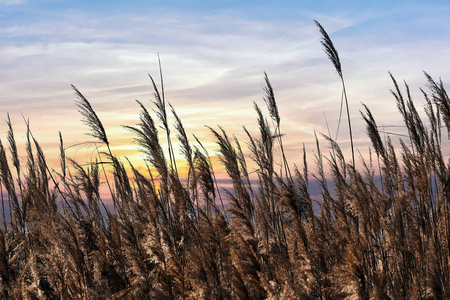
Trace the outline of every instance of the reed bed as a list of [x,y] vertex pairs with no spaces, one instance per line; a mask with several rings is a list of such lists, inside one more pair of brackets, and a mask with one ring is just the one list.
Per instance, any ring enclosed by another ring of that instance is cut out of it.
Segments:
[[[450,166],[442,154],[442,122],[450,128],[450,100],[442,83],[425,74],[429,89],[423,91],[427,120],[422,120],[410,96],[409,87],[400,88],[392,75],[393,96],[408,133],[398,146],[389,138],[383,140],[374,117],[366,105],[361,112],[374,153],[368,161],[355,162],[353,146],[350,163],[346,160],[340,147],[330,136],[322,136],[332,150],[323,155],[318,141],[312,174],[304,149],[303,161],[296,165],[289,164],[284,154],[282,125],[273,88],[265,74],[264,100],[269,116],[255,103],[258,134],[245,129],[248,139],[243,142],[231,136],[222,128],[209,128],[216,142],[220,161],[231,181],[231,188],[224,189],[218,185],[210,156],[199,140],[192,142],[175,110],[164,100],[164,91],[151,79],[154,90],[153,110],[138,101],[141,111],[138,125],[125,127],[134,134],[149,170],[145,173],[122,157],[117,157],[111,150],[106,131],[89,101],[74,87],[78,107],[91,136],[102,144],[95,159],[86,165],[66,157],[63,139],[60,135],[60,169],[50,169],[42,149],[29,128],[26,135],[26,160],[20,160],[12,125],[8,117],[8,133],[4,144],[0,139],[0,169],[2,212],[0,227],[0,297],[4,299],[442,299],[450,297]],[[345,88],[340,61],[337,52],[325,30],[317,23],[322,34],[325,50],[331,59]],[[315,212],[309,186],[311,180],[318,181],[321,192],[320,208]],[[187,175],[181,176],[174,158],[183,155]],[[107,206],[101,192],[103,185],[108,189],[114,208]],[[256,178],[250,177],[249,160],[255,165]],[[180,148],[173,148],[175,139],[179,140]],[[348,113],[349,132],[352,141],[350,117]],[[161,133],[168,142],[160,143]]]

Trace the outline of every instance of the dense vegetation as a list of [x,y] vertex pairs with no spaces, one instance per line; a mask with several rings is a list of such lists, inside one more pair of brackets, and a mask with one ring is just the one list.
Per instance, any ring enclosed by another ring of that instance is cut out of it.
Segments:
[[[230,137],[222,128],[210,130],[218,145],[219,158],[232,182],[232,188],[225,190],[217,185],[210,157],[198,139],[193,145],[173,108],[167,109],[164,93],[152,80],[155,92],[154,109],[155,119],[141,102],[140,124],[127,129],[133,132],[146,158],[148,172],[142,173],[124,158],[112,154],[105,129],[87,99],[74,87],[78,99],[77,104],[91,135],[103,143],[97,158],[87,166],[66,157],[62,137],[60,170],[50,170],[41,147],[28,129],[26,143],[27,161],[20,160],[10,119],[6,145],[0,141],[0,172],[2,203],[0,234],[0,296],[5,299],[267,299],[434,299],[450,297],[450,165],[444,161],[441,143],[441,121],[450,126],[450,100],[442,84],[426,74],[429,90],[423,92],[427,122],[421,119],[411,99],[408,86],[403,94],[393,77],[393,94],[408,134],[397,149],[390,138],[382,138],[369,108],[361,112],[367,126],[367,134],[376,155],[356,168],[353,150],[351,163],[347,162],[338,144],[329,135],[324,137],[332,149],[325,155],[316,148],[314,175],[310,175],[306,155],[298,167],[287,162],[283,151],[281,122],[273,90],[266,75],[264,99],[269,112],[270,122],[255,103],[259,134],[255,135],[246,130],[250,158],[256,167],[257,180],[250,178],[247,157],[241,147],[241,141]],[[325,31],[319,24],[324,47],[345,87],[338,55]],[[317,180],[321,189],[320,210],[315,212],[309,188],[309,180]],[[188,174],[180,177],[175,159],[179,152],[183,155]],[[100,194],[101,186],[106,186],[115,206],[110,210]],[[168,143],[160,143],[159,124]],[[172,143],[175,135],[182,147],[175,150]],[[350,115],[348,123],[352,141]],[[325,175],[326,164],[331,171]]]

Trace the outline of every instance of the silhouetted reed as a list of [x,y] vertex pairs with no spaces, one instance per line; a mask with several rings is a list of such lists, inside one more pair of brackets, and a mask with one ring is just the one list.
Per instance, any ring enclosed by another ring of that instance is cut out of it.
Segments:
[[[217,145],[218,158],[231,181],[227,189],[218,185],[211,157],[195,135],[191,139],[175,109],[165,99],[161,72],[161,88],[150,77],[154,92],[155,119],[145,103],[137,101],[141,112],[137,126],[124,126],[136,135],[136,142],[145,158],[140,169],[126,158],[115,155],[99,117],[87,99],[74,87],[78,107],[91,136],[101,142],[96,156],[89,162],[78,162],[66,156],[65,142],[60,132],[60,169],[48,166],[43,150],[33,136],[27,120],[26,159],[20,159],[12,124],[7,116],[7,148],[0,140],[0,172],[2,207],[0,231],[0,299],[357,299],[442,299],[450,297],[450,172],[450,168],[442,152],[441,121],[449,128],[450,102],[442,82],[436,82],[425,72],[429,91],[424,91],[426,122],[422,120],[414,104],[407,83],[402,89],[390,73],[394,88],[392,93],[408,135],[396,145],[390,136],[382,138],[374,115],[365,104],[361,113],[376,157],[362,155],[359,167],[355,162],[348,103],[345,95],[350,133],[352,158],[349,164],[341,147],[331,136],[316,135],[315,168],[309,166],[305,147],[300,165],[290,165],[285,155],[281,118],[269,78],[264,74],[264,100],[271,123],[255,102],[257,131],[244,127],[247,138],[244,143],[221,128],[208,128]],[[321,25],[317,23],[323,38],[322,43],[345,87],[339,57],[330,38]],[[310,187],[312,179],[318,182],[321,198],[316,209]],[[329,154],[321,151],[321,142],[329,144]],[[172,129],[179,142],[179,149],[172,142]],[[174,161],[178,154],[185,160],[183,165]],[[160,130],[165,132],[166,144],[161,143]],[[113,199],[114,209],[107,207],[108,198]],[[105,181],[109,194],[102,197]]]

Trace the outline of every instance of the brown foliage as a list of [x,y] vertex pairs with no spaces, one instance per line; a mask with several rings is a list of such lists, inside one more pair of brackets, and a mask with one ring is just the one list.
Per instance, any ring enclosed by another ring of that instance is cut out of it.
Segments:
[[[259,133],[254,135],[247,129],[249,156],[236,138],[230,138],[224,129],[210,130],[218,145],[219,158],[231,180],[232,188],[224,191],[216,181],[210,158],[200,142],[192,146],[180,119],[171,106],[181,153],[186,160],[187,176],[183,178],[178,174],[163,89],[159,92],[154,81],[156,114],[163,126],[158,126],[142,102],[140,122],[136,127],[126,127],[137,135],[136,140],[150,165],[148,174],[143,174],[128,161],[115,156],[111,151],[105,129],[86,98],[74,87],[84,122],[90,126],[90,135],[98,139],[105,149],[91,162],[84,166],[65,156],[62,137],[60,137],[61,169],[59,173],[48,168],[43,151],[28,129],[26,162],[19,160],[11,122],[8,117],[8,150],[0,143],[0,170],[2,206],[0,233],[0,297],[20,299],[356,299],[434,299],[450,297],[450,168],[441,151],[441,119],[448,126],[450,101],[441,82],[436,82],[426,73],[431,95],[423,91],[429,125],[422,121],[415,107],[406,84],[406,98],[392,75],[395,99],[408,134],[408,141],[401,140],[398,148],[390,138],[382,139],[374,117],[366,105],[361,113],[367,125],[367,133],[375,151],[377,161],[361,161],[361,171],[347,162],[338,144],[331,137],[323,136],[331,149],[328,155],[322,154],[317,138],[315,178],[321,189],[320,209],[314,211],[309,185],[310,178],[305,149],[301,170],[294,165],[292,176],[283,148],[280,118],[272,86],[265,74],[265,101],[274,124],[272,128],[259,107],[255,104]],[[323,44],[341,78],[342,72],[337,52],[323,28],[318,24],[324,38]],[[115,208],[109,209],[100,193],[104,180],[108,186]],[[167,144],[160,144],[158,128],[165,130]],[[248,156],[256,165],[254,175],[248,169]],[[227,196],[227,206],[222,202],[221,191]],[[330,174],[325,174],[325,163],[329,164]]]

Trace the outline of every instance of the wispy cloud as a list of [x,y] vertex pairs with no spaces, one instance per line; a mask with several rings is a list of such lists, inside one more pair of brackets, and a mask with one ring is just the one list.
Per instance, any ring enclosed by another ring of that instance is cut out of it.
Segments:
[[[385,124],[397,122],[396,108],[389,92],[391,85],[387,72],[392,71],[400,80],[404,78],[410,83],[415,97],[421,99],[417,86],[423,86],[422,69],[450,81],[450,70],[441,67],[449,64],[447,39],[440,39],[433,34],[418,36],[407,30],[418,26],[410,20],[417,20],[429,28],[438,28],[445,18],[446,11],[442,9],[440,17],[432,18],[420,15],[418,8],[409,8],[410,18],[394,23],[399,13],[380,8],[385,14],[378,15],[363,11],[355,16],[340,12],[333,14],[314,11],[301,13],[301,18],[275,19],[267,20],[226,11],[218,11],[210,14],[153,11],[101,13],[87,10],[35,11],[29,19],[22,14],[18,20],[1,23],[0,30],[0,80],[1,108],[20,121],[21,113],[30,118],[36,132],[49,132],[44,137],[56,141],[57,130],[61,130],[71,140],[80,141],[86,138],[83,134],[84,128],[77,113],[70,84],[75,84],[90,100],[107,127],[122,144],[125,133],[119,125],[133,125],[137,120],[138,108],[134,100],[138,99],[150,106],[151,90],[147,73],[158,76],[157,51],[161,55],[168,101],[172,103],[188,128],[196,132],[205,132],[204,125],[214,126],[218,124],[239,134],[243,125],[254,129],[255,123],[252,102],[256,101],[263,107],[262,95],[263,71],[267,72],[274,87],[282,119],[282,129],[286,135],[286,145],[294,156],[305,140],[313,149],[314,131],[326,132],[324,112],[331,127],[335,128],[339,112],[340,88],[338,79],[321,48],[319,34],[312,20],[317,18],[329,32],[339,52],[348,86],[349,99],[354,120],[356,141],[364,136],[364,128],[358,112],[361,102],[367,103]],[[421,21],[425,19],[431,22],[426,24]]]
[[0,5],[16,5],[26,3],[26,0],[0,0]]

